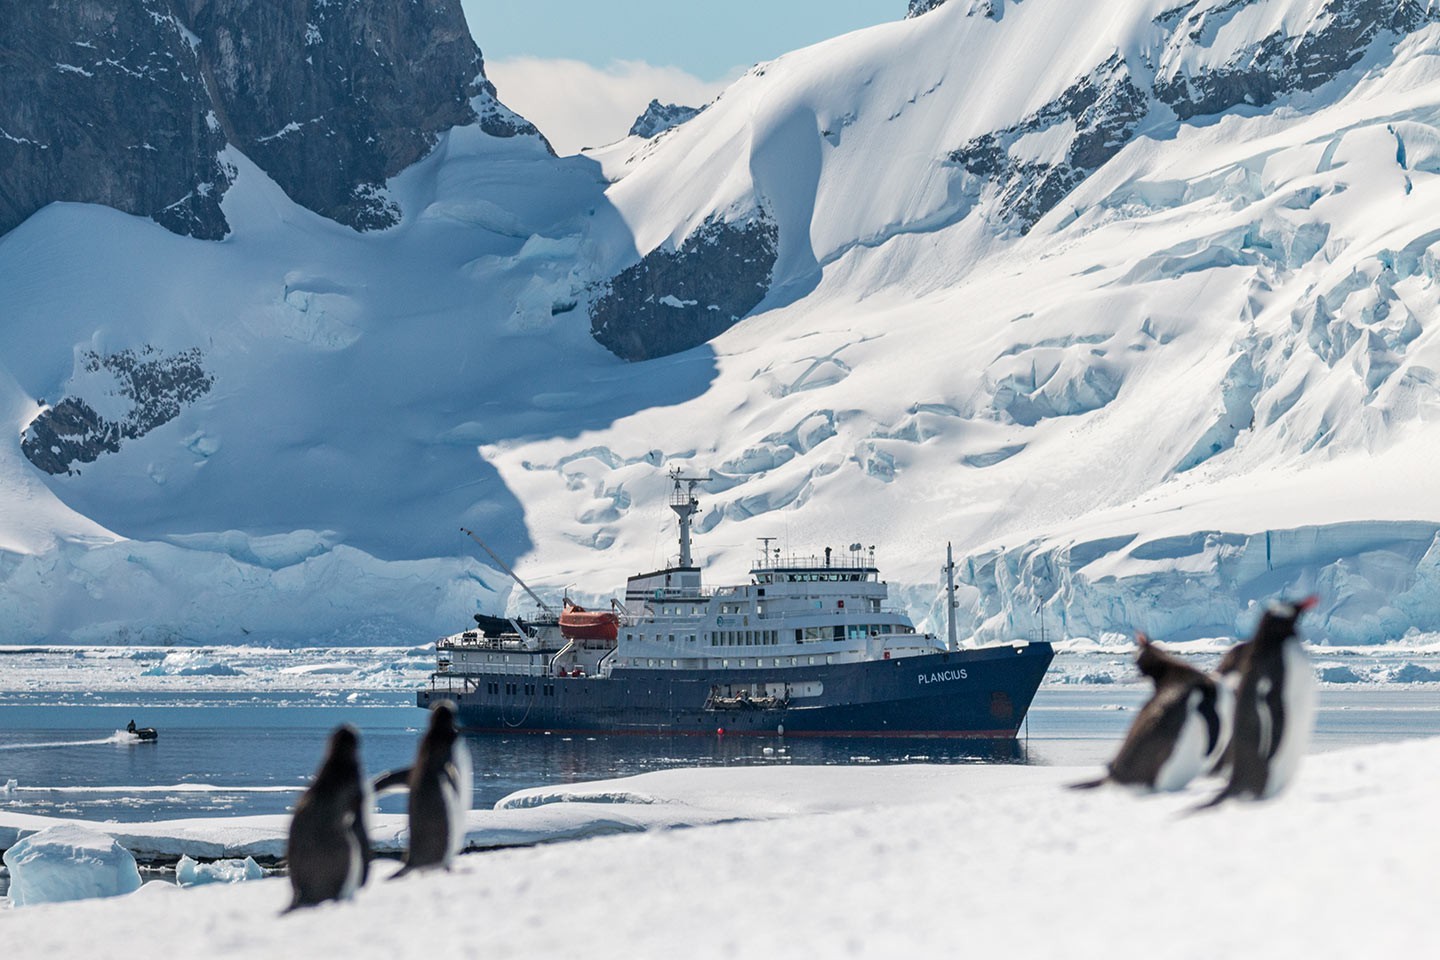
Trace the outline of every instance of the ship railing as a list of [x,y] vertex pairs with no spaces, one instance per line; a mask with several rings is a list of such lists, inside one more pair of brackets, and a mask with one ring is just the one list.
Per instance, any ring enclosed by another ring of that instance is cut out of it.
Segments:
[[783,556],[776,555],[757,559],[752,566],[752,571],[766,571],[800,569],[806,570],[833,569],[854,571],[875,570],[875,557],[865,552],[846,552],[834,551],[828,559],[822,554],[791,554]]
[[[901,609],[890,607],[883,607],[878,610],[862,609],[858,607],[853,610],[815,610],[801,607],[781,610],[768,610],[762,613],[749,615],[760,620],[795,619],[812,615],[831,616],[842,612],[848,621],[855,623],[868,622],[877,617],[886,617],[899,618],[908,620],[908,613]],[[787,597],[770,600],[770,604],[775,605],[794,599],[809,599]],[[834,599],[832,598],[814,598],[818,599]],[[898,623],[890,626],[900,626]]]
[[509,649],[514,651],[525,650],[531,639],[514,633],[501,634],[493,637],[486,635],[479,631],[467,631],[461,635],[443,637],[436,641],[437,650],[469,649],[498,650]]
[[716,596],[724,596],[734,594],[738,588],[730,585],[720,587],[710,587],[688,588],[664,587],[642,590],[637,588],[633,591],[636,595],[636,599],[643,599],[647,601],[655,599],[666,600],[704,600]]
[[432,679],[445,677],[466,678],[505,676],[550,676],[550,668],[544,663],[488,663],[472,664],[468,663],[461,665],[453,665],[447,670],[438,670],[432,674]]

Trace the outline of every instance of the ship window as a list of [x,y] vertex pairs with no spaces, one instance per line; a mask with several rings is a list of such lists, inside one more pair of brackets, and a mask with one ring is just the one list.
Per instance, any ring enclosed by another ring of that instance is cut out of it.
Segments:
[[833,654],[826,654],[826,664],[834,664],[834,658]]
[[668,642],[672,644],[675,642],[675,635],[671,634],[668,637]]
[[808,656],[808,661],[809,665],[815,665],[816,659],[814,656]]
[[672,659],[671,664],[672,668],[678,668],[678,659]]
[[647,660],[647,666],[650,667],[654,667],[656,662],[652,659],[648,659],[650,660]]
[[802,642],[803,638],[803,633],[801,629],[797,628],[795,631],[795,642],[798,643]]
[[797,657],[790,657],[790,666],[797,666]]
[[730,662],[727,658],[722,661],[722,667],[727,668],[730,666]]

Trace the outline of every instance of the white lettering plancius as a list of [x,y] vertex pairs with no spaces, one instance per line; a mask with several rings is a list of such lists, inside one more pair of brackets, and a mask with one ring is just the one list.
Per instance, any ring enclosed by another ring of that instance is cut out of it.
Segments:
[[918,683],[922,685],[958,680],[969,679],[966,669],[959,669],[950,669],[918,675]]

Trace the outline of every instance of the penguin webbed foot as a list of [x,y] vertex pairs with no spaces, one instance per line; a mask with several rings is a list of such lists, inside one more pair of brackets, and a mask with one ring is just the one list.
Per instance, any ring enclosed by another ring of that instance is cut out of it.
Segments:
[[1089,790],[1101,787],[1111,780],[1108,774],[1092,780],[1067,784],[1067,788],[1073,790]]

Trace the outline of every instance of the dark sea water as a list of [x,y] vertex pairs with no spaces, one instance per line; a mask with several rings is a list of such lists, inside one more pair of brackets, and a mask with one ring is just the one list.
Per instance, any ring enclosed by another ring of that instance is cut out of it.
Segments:
[[[123,822],[286,812],[319,762],[329,730],[346,721],[360,731],[367,773],[408,764],[426,717],[407,692],[360,692],[344,703],[310,693],[0,693],[0,810]],[[945,740],[882,740],[682,737],[478,736],[468,738],[474,762],[476,806],[487,806],[520,788],[624,776],[670,767],[772,764],[976,763],[996,762],[1086,766],[1102,764],[1113,752],[1147,692],[1141,687],[1051,687],[1040,692],[1018,741],[995,744]],[[1323,689],[1313,750],[1324,751],[1351,745],[1440,735],[1440,694],[1432,688]],[[161,731],[154,744],[115,742],[115,735],[130,719]],[[403,811],[403,795],[382,799],[381,810]]]

